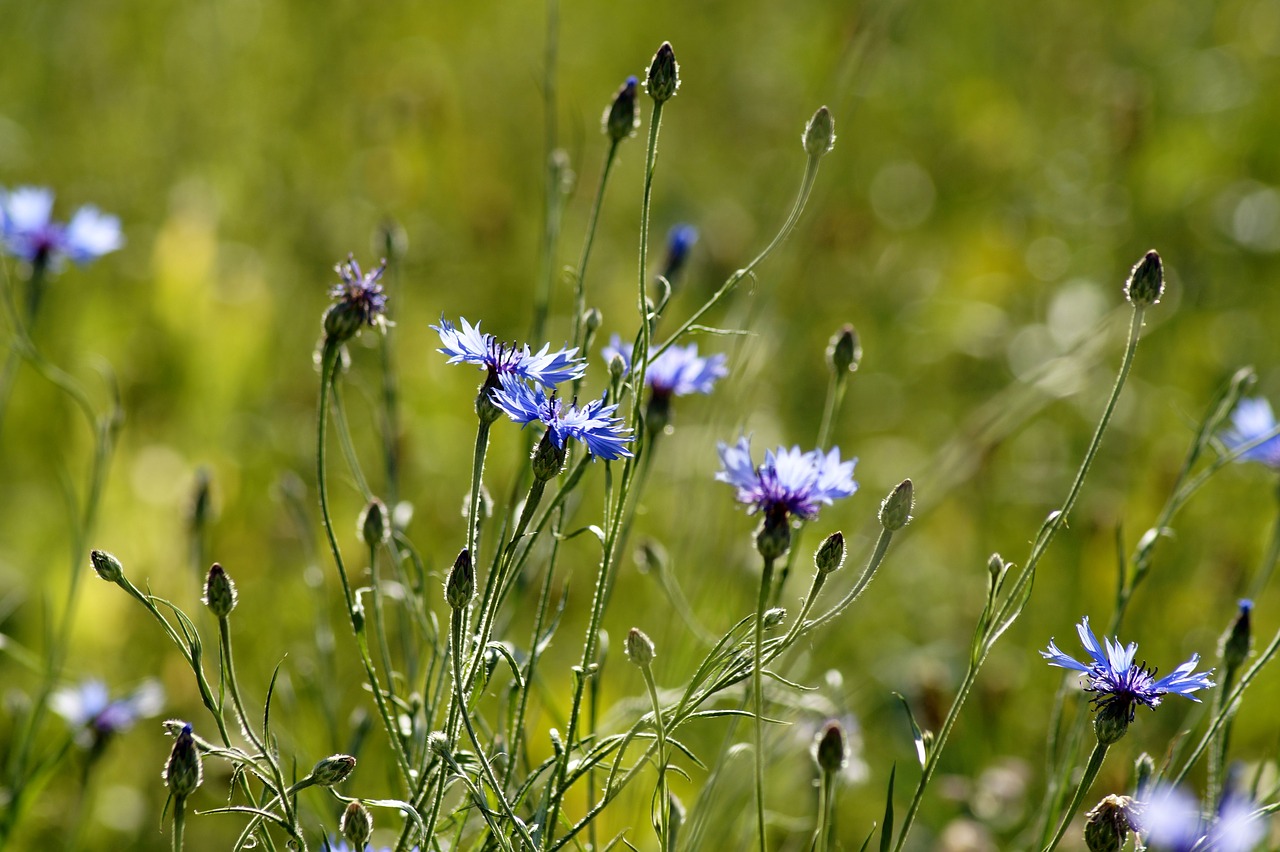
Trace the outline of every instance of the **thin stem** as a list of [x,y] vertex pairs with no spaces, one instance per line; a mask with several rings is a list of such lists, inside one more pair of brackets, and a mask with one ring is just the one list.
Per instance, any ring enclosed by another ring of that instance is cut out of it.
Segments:
[[753,637],[754,648],[752,674],[755,750],[755,798],[759,852],[767,852],[767,841],[765,815],[763,728],[764,724],[763,707],[763,683],[762,678],[763,652],[764,613],[768,603],[772,581],[774,559],[765,556],[757,603]]
[[544,221],[541,266],[535,287],[534,314],[530,337],[530,344],[536,344],[544,338],[546,321],[549,311],[552,282],[555,262],[554,258],[560,230],[562,205],[559,182],[562,178],[561,171],[555,160],[557,144],[557,84],[556,71],[558,59],[558,0],[547,0],[547,11],[543,83],[545,196]]
[[602,171],[590,211],[587,230],[582,252],[576,274],[576,285],[574,321],[574,347],[581,347],[585,338],[586,288],[586,271],[596,232],[606,186],[614,163],[620,140],[612,139],[602,167]]
[[1052,852],[1061,840],[1065,833],[1068,826],[1078,811],[1089,789],[1096,777],[1101,767],[1110,746],[1098,741],[1091,755],[1075,794],[1067,810],[1063,815],[1058,828],[1052,839],[1044,848],[1044,852]]
[[[1278,561],[1280,561],[1280,511],[1278,511],[1276,519],[1273,525],[1270,541],[1265,556],[1253,583],[1250,588],[1249,598],[1254,599],[1259,597],[1267,585]],[[1275,483],[1274,492],[1277,508],[1280,509],[1280,479]]]
[[697,323],[712,308],[720,302],[770,254],[795,227],[811,192],[818,170],[819,158],[810,156],[807,161],[797,198],[783,225],[769,244],[752,260],[744,267],[735,271],[708,300],[665,341],[661,344],[653,354],[654,359],[659,356],[674,344]]
[[1127,344],[1117,378],[1096,429],[1061,509],[1053,513],[1038,533],[1026,563],[984,631],[976,637],[970,662],[956,696],[934,741],[896,841],[893,846],[893,852],[902,850],[923,799],[923,795],[935,772],[948,739],[963,706],[976,681],[978,673],[995,643],[1019,615],[1028,600],[1037,567],[1058,530],[1063,526],[1082,488],[1102,440],[1130,371],[1140,337],[1144,312],[1144,306],[1134,305],[1132,313]]
[[653,710],[655,728],[658,744],[658,782],[656,794],[659,799],[659,815],[656,830],[660,849],[667,850],[669,846],[670,822],[670,797],[666,778],[668,758],[666,732],[661,705],[651,664],[645,663],[641,668]]
[[185,796],[179,796],[175,798],[175,807],[172,836],[172,848],[173,852],[181,852],[184,844],[185,812]]

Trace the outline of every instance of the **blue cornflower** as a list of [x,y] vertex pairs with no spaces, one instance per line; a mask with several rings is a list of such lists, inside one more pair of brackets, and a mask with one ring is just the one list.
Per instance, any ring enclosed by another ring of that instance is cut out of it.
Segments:
[[50,707],[74,727],[89,734],[86,744],[91,745],[104,740],[111,735],[128,729],[139,719],[156,716],[162,708],[165,693],[158,681],[146,680],[128,695],[112,700],[104,681],[89,678],[77,686],[60,689],[52,694]]
[[493,402],[514,421],[526,425],[537,420],[547,426],[547,435],[556,449],[563,452],[567,438],[572,438],[584,443],[592,454],[600,458],[611,460],[632,455],[625,445],[633,439],[629,429],[624,428],[622,418],[611,417],[618,405],[607,405],[602,397],[581,407],[574,404],[567,404],[553,392],[549,396],[541,386],[533,386],[513,376],[505,376],[493,395]]
[[1194,849],[1209,849],[1215,852],[1251,852],[1267,835],[1267,814],[1246,797],[1230,792],[1224,797],[1215,818],[1207,824],[1202,818],[1201,807],[1194,796],[1177,787],[1164,786],[1156,789],[1142,807],[1139,821],[1147,843],[1172,852],[1189,852]]
[[387,298],[379,281],[386,269],[386,260],[382,261],[377,268],[364,273],[353,255],[348,255],[347,262],[336,265],[335,269],[341,280],[330,288],[329,294],[334,301],[324,316],[324,329],[327,335],[340,343],[354,337],[365,325],[384,331],[388,324],[385,314]]
[[527,344],[517,348],[515,343],[501,344],[493,335],[481,332],[479,322],[473,327],[462,317],[460,329],[442,317],[439,325],[430,327],[439,333],[443,345],[438,351],[450,356],[448,364],[470,363],[489,370],[492,387],[496,390],[502,376],[513,375],[539,384],[548,389],[553,389],[558,383],[582,377],[585,371],[585,361],[575,358],[576,348],[562,349],[551,353],[547,343],[535,355]]
[[[1228,449],[1233,451],[1242,446],[1253,442],[1273,432],[1277,425],[1271,406],[1265,398],[1240,399],[1232,415],[1232,427],[1221,434],[1221,438]],[[1280,435],[1276,435],[1242,453],[1237,459],[1245,461],[1257,461],[1275,469],[1280,469]]]
[[[682,347],[671,347],[648,365],[645,375],[645,384],[650,387],[654,396],[664,397],[689,395],[694,393],[709,394],[717,380],[727,375],[726,357],[723,353],[703,357],[699,356],[696,343]],[[621,358],[625,366],[624,374],[630,371],[632,364],[632,348],[624,345],[619,335],[614,334],[607,346],[602,349],[602,355],[607,363],[615,357]]]
[[670,229],[667,236],[667,252],[662,274],[670,283],[683,267],[693,246],[697,242],[699,235],[697,228],[688,224],[677,224]]
[[[391,852],[391,847],[388,846],[376,847],[366,844],[362,850],[357,850],[344,839],[334,838],[326,840],[326,848],[331,852]],[[410,852],[418,852],[419,847],[415,845]]]
[[0,242],[7,253],[24,260],[36,267],[58,270],[66,257],[78,264],[83,264],[122,247],[124,242],[118,217],[101,213],[96,207],[86,205],[79,208],[67,224],[52,221],[54,192],[45,188],[22,187],[0,198]]
[[816,518],[820,504],[830,505],[836,499],[847,497],[856,492],[858,485],[852,477],[857,458],[841,461],[838,448],[833,448],[828,454],[819,449],[803,453],[798,446],[790,448],[780,447],[773,451],[766,451],[763,463],[758,468],[753,464],[750,451],[750,438],[743,436],[733,447],[722,442],[718,446],[722,469],[716,475],[716,479],[737,487],[737,501],[749,506],[749,513],[763,512],[766,516],[793,515],[810,520]]
[[1176,694],[1198,702],[1195,691],[1215,686],[1210,678],[1212,671],[1194,673],[1200,655],[1195,654],[1170,674],[1157,680],[1155,669],[1148,669],[1145,662],[1136,666],[1133,661],[1137,648],[1136,642],[1122,646],[1118,640],[1104,639],[1105,649],[1091,630],[1087,615],[1076,628],[1081,642],[1091,659],[1091,663],[1082,663],[1062,652],[1051,639],[1048,649],[1040,652],[1050,665],[1084,672],[1085,690],[1095,694],[1093,700],[1094,706],[1109,709],[1110,715],[1132,722],[1137,704],[1152,708],[1159,705],[1166,694]]

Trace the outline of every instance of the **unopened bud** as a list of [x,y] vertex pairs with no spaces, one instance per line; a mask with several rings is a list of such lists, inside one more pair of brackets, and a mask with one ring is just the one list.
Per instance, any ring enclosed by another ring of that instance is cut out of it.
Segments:
[[584,316],[584,324],[588,333],[594,333],[600,326],[602,322],[602,313],[596,308],[592,307],[587,310]]
[[199,752],[194,741],[192,725],[184,723],[176,739],[164,769],[163,778],[175,798],[182,799],[194,792],[202,782],[202,766]]
[[532,453],[532,471],[535,478],[543,482],[549,481],[559,475],[564,468],[567,452],[563,446],[557,447],[552,437],[551,431],[547,430]]
[[841,567],[845,558],[846,550],[845,540],[841,531],[837,531],[829,536],[820,546],[815,555],[814,559],[817,570],[824,575],[832,573]]
[[684,265],[693,246],[697,241],[699,236],[697,228],[688,224],[677,224],[670,229],[667,239],[667,253],[663,268],[663,277],[672,282]]
[[813,751],[813,756],[820,770],[828,775],[840,772],[847,764],[846,740],[843,728],[839,721],[833,719],[826,722],[816,738]]
[[1133,267],[1124,287],[1125,298],[1136,306],[1150,306],[1159,302],[1164,290],[1164,278],[1161,258],[1155,250],[1151,250]]
[[633,135],[639,124],[639,117],[636,102],[638,79],[634,76],[629,76],[616,94],[611,104],[605,111],[602,121],[602,129],[615,143]]
[[786,617],[786,609],[781,607],[776,607],[768,610],[764,613],[763,626],[767,629],[771,629],[776,627],[784,621]]
[[469,550],[465,548],[460,552],[448,574],[445,589],[446,601],[453,610],[461,610],[469,604],[474,594],[474,574],[472,560]]
[[220,564],[214,563],[209,570],[206,580],[204,594],[202,600],[212,613],[219,619],[227,618],[236,605],[238,596],[234,583]]
[[357,762],[356,758],[350,755],[338,754],[323,759],[316,764],[311,773],[312,780],[319,786],[333,786],[346,780],[354,770]]
[[862,355],[862,350],[858,333],[852,324],[845,324],[830,340],[826,351],[828,363],[834,374],[840,376],[847,372],[857,371]]
[[368,809],[359,801],[353,801],[348,804],[340,819],[339,826],[340,833],[355,850],[364,850],[372,833],[373,825],[373,818]]
[[913,507],[913,486],[910,479],[905,479],[885,498],[880,507],[879,518],[884,529],[891,532],[899,530],[906,526],[912,519],[910,513]]
[[1239,600],[1237,615],[1227,633],[1222,638],[1221,653],[1224,664],[1229,670],[1238,669],[1248,656],[1251,646],[1251,612],[1253,605],[1252,601],[1248,599]]
[[1137,819],[1138,803],[1128,796],[1108,795],[1087,814],[1084,835],[1087,847],[1092,852],[1119,852],[1125,844],[1130,832],[1138,830]]
[[362,511],[358,519],[358,529],[362,539],[367,546],[372,548],[387,542],[390,537],[390,526],[387,508],[377,497],[371,499]]
[[122,565],[118,559],[108,552],[99,550],[91,550],[91,564],[96,574],[103,580],[114,583],[119,583],[124,577]]
[[818,109],[807,123],[805,127],[802,139],[805,151],[812,158],[821,158],[833,148],[835,139],[834,120],[828,108],[824,105]]
[[1134,794],[1137,799],[1146,799],[1147,791],[1155,771],[1155,762],[1150,754],[1143,752],[1136,758],[1134,772],[1135,781]]
[[642,668],[647,668],[652,662],[656,655],[654,644],[648,636],[637,628],[632,627],[627,636],[625,650],[627,657],[636,665]]
[[679,86],[679,70],[673,49],[669,42],[664,42],[657,51],[648,70],[646,85],[647,92],[654,101],[661,103],[675,96]]

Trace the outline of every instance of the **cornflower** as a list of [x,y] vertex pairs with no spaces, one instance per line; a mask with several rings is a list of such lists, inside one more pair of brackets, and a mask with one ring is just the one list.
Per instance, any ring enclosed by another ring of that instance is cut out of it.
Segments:
[[1092,661],[1084,664],[1061,652],[1052,639],[1047,649],[1039,652],[1050,665],[1083,672],[1086,691],[1094,693],[1092,704],[1101,711],[1095,724],[1101,741],[1106,736],[1112,743],[1119,739],[1133,720],[1137,705],[1156,708],[1166,694],[1176,694],[1200,702],[1192,693],[1215,685],[1210,678],[1212,671],[1194,673],[1200,655],[1195,654],[1170,674],[1157,680],[1155,668],[1148,669],[1145,662],[1135,665],[1136,642],[1121,646],[1118,640],[1104,639],[1105,649],[1090,628],[1087,615],[1076,628],[1082,644]]
[[[571,438],[585,444],[591,454],[602,459],[611,460],[632,455],[625,445],[633,439],[630,430],[624,427],[622,418],[611,416],[617,408],[617,404],[607,405],[603,397],[583,405],[567,404],[553,392],[548,395],[541,385],[533,386],[513,376],[505,376],[493,395],[493,403],[514,421],[525,425],[537,421],[548,427],[542,443],[550,442],[551,448],[563,464],[566,441]],[[549,452],[540,447],[535,452],[535,474],[538,453]],[[546,469],[558,471],[560,465],[549,465]]]
[[[650,363],[645,371],[645,384],[651,389],[653,396],[667,399],[673,396],[683,396],[696,393],[709,394],[717,380],[727,375],[726,357],[723,353],[703,357],[699,356],[696,343],[681,347],[671,347]],[[619,335],[614,334],[601,353],[607,363],[617,356],[624,363],[624,375],[630,372],[632,365],[632,348],[624,344]]]
[[112,700],[104,681],[90,678],[76,686],[59,689],[53,693],[50,704],[51,709],[88,737],[78,737],[86,747],[102,743],[113,734],[129,729],[137,720],[154,716],[160,712],[164,699],[164,690],[156,680],[146,680],[128,695]]
[[671,283],[683,267],[693,246],[697,242],[699,235],[697,228],[688,224],[676,224],[670,230],[667,236],[666,255],[663,267],[663,277]]
[[767,561],[785,554],[790,544],[790,516],[808,520],[816,519],[819,506],[852,495],[858,488],[852,475],[857,458],[841,461],[838,447],[825,454],[820,448],[803,453],[798,446],[766,451],[763,463],[757,467],[752,463],[749,438],[744,436],[733,447],[721,442],[718,446],[722,467],[715,478],[737,488],[736,499],[747,506],[749,514],[763,513],[764,518],[756,539],[757,549]]
[[[1250,444],[1275,431],[1277,423],[1270,404],[1265,398],[1240,399],[1232,415],[1232,427],[1221,433],[1221,439],[1229,450],[1233,451],[1245,445]],[[1238,460],[1260,462],[1274,469],[1280,469],[1280,435],[1273,436],[1240,454]]]
[[118,217],[101,213],[95,206],[81,206],[66,225],[52,220],[53,190],[35,187],[23,187],[0,197],[0,243],[6,252],[27,262],[37,269],[59,270],[67,258],[78,264],[84,264],[122,247],[124,242]]
[[377,268],[364,273],[353,255],[348,255],[347,261],[334,267],[341,280],[330,288],[330,295],[334,302],[325,314],[324,327],[327,336],[340,343],[354,337],[365,325],[383,331],[389,325],[385,315],[387,298],[379,281],[386,268],[386,260],[382,261]]
[[535,355],[527,344],[501,343],[493,335],[481,332],[479,322],[472,326],[462,317],[460,329],[442,317],[438,326],[430,326],[440,335],[442,346],[438,351],[449,356],[448,364],[469,363],[488,370],[490,379],[489,385],[496,390],[502,376],[511,375],[536,383],[550,390],[562,382],[582,377],[585,371],[585,362],[575,357],[576,347],[551,352],[547,343]]

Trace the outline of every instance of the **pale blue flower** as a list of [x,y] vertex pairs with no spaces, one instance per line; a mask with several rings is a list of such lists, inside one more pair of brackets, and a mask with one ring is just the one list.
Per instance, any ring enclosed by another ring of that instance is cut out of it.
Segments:
[[736,487],[738,501],[748,506],[751,513],[763,512],[767,515],[788,514],[807,519],[815,519],[820,505],[852,495],[858,488],[852,476],[857,458],[841,461],[838,447],[825,454],[821,449],[805,452],[796,447],[766,451],[763,463],[757,468],[751,458],[749,437],[742,437],[732,446],[721,442],[718,446],[722,467],[715,478]]
[[331,286],[329,294],[335,303],[331,309],[333,316],[332,323],[326,317],[326,325],[338,330],[351,332],[340,336],[349,337],[365,325],[383,330],[387,324],[385,315],[387,298],[379,281],[386,270],[386,260],[367,273],[363,272],[353,255],[349,255],[347,261],[334,267],[341,281]]
[[[727,375],[726,358],[725,354],[716,354],[704,357],[699,356],[696,344],[670,347],[649,364],[645,372],[645,384],[650,387],[654,395],[659,397],[682,396],[696,393],[709,394],[717,380]],[[632,365],[632,347],[625,345],[619,335],[614,334],[602,352],[605,361],[610,362],[615,356],[621,359],[626,367],[624,373],[629,373]]]
[[76,686],[63,688],[54,692],[50,700],[50,709],[67,720],[73,727],[88,730],[96,740],[129,729],[139,719],[156,716],[163,707],[164,691],[158,681],[146,680],[128,695],[112,700],[105,682],[97,679],[88,679]]
[[[1240,399],[1232,415],[1232,427],[1221,433],[1221,439],[1229,450],[1233,451],[1274,432],[1277,425],[1270,403],[1264,398]],[[1268,439],[1242,453],[1237,459],[1245,461],[1257,461],[1280,470],[1280,435],[1274,435]]]
[[1096,694],[1092,701],[1097,707],[1112,706],[1128,711],[1127,716],[1131,721],[1137,704],[1153,708],[1159,705],[1166,694],[1176,694],[1198,702],[1194,692],[1215,685],[1210,678],[1212,671],[1195,673],[1200,656],[1195,654],[1170,674],[1157,680],[1155,669],[1148,669],[1145,663],[1134,665],[1137,643],[1121,645],[1118,640],[1104,639],[1105,647],[1092,632],[1087,615],[1076,628],[1082,644],[1092,661],[1084,664],[1062,652],[1051,639],[1048,649],[1040,652],[1050,665],[1084,672],[1085,690]]
[[54,193],[46,188],[22,187],[0,198],[0,241],[5,251],[32,264],[56,270],[66,258],[81,265],[122,247],[124,242],[118,218],[101,212],[95,207],[86,205],[76,210],[69,223],[63,224],[52,219]]
[[438,326],[430,326],[440,335],[442,346],[438,351],[450,356],[448,364],[471,363],[487,370],[495,380],[506,375],[514,375],[552,389],[561,382],[581,378],[585,371],[585,362],[575,357],[577,348],[563,349],[551,352],[547,343],[535,355],[528,345],[518,346],[513,343],[500,343],[493,335],[481,332],[479,321],[473,327],[462,317],[460,329],[442,317]]
[[699,235],[697,228],[688,224],[677,224],[670,229],[667,236],[667,251],[662,274],[670,283],[683,267],[693,246],[697,242]]
[[1165,786],[1156,789],[1142,807],[1140,821],[1142,831],[1149,845],[1170,852],[1191,852],[1195,850],[1211,850],[1215,852],[1249,852],[1258,848],[1267,835],[1267,817],[1248,797],[1235,794],[1225,796],[1215,818],[1208,825],[1202,818],[1202,809],[1195,797],[1180,788]]
[[582,407],[566,403],[554,393],[549,394],[540,386],[533,386],[513,376],[504,376],[501,387],[493,391],[493,402],[514,421],[526,425],[536,421],[545,424],[552,442],[557,449],[563,450],[567,439],[572,438],[584,444],[593,455],[608,460],[632,456],[625,445],[633,439],[629,429],[624,428],[622,418],[611,416],[618,405],[606,405],[603,398],[592,401]]

